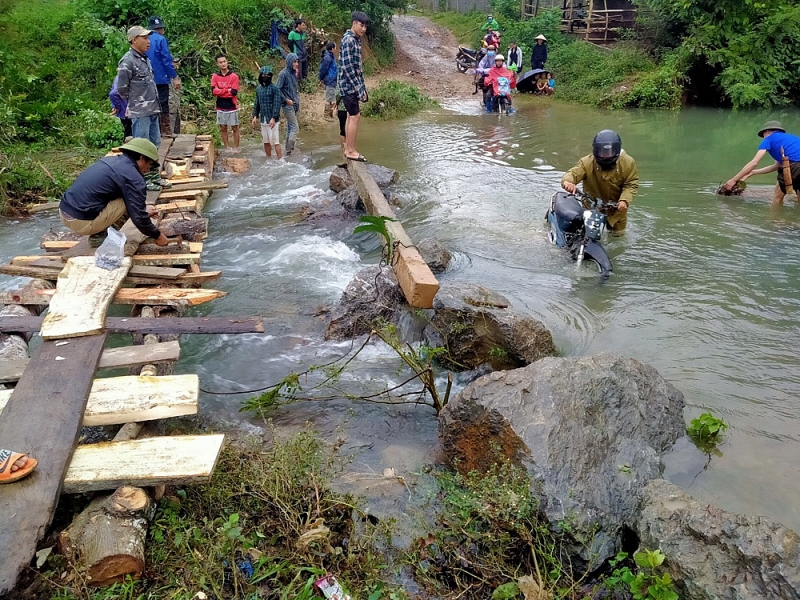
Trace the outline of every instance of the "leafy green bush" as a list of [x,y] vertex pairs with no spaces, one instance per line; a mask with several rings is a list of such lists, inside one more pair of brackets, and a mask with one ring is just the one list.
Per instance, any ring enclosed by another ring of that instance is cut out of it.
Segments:
[[719,441],[722,434],[726,431],[728,426],[723,420],[718,418],[707,412],[706,412],[691,421],[686,433],[699,445],[716,445]]
[[683,89],[679,82],[679,78],[673,69],[667,66],[663,66],[653,71],[647,72],[637,77],[626,90],[617,90],[617,93],[613,94],[608,104],[612,108],[634,107],[656,109],[676,109],[680,107]]
[[119,119],[106,112],[103,112],[92,109],[85,109],[80,116],[82,122],[85,141],[90,148],[107,149],[122,143],[124,139],[124,130]]
[[658,577],[656,570],[665,561],[665,555],[658,549],[652,551],[644,549],[635,553],[633,557],[635,564],[640,568],[635,574],[628,566],[623,564],[628,558],[628,554],[623,552],[617,554],[616,558],[608,562],[614,569],[611,576],[607,577],[605,581],[606,587],[611,589],[627,587],[634,600],[678,600],[679,596],[674,589],[674,585],[668,572]]
[[388,120],[406,117],[428,106],[432,106],[435,102],[422,93],[413,85],[397,81],[384,81],[370,93],[370,101],[364,105],[364,112],[366,116],[375,117]]

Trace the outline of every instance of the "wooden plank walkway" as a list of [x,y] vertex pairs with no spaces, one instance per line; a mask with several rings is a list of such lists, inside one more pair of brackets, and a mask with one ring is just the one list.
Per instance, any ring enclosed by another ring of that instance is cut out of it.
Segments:
[[[157,338],[145,340],[145,345],[103,350],[107,332],[143,334],[226,333],[264,333],[262,318],[197,317],[168,319],[133,317],[105,317],[109,303],[169,307],[193,306],[226,295],[221,291],[193,288],[221,277],[221,271],[201,272],[199,265],[209,222],[200,214],[211,190],[227,186],[225,182],[211,182],[215,149],[209,136],[180,135],[159,147],[159,162],[174,176],[172,193],[148,192],[147,204],[157,206],[158,226],[166,235],[187,241],[177,246],[156,247],[128,220],[121,230],[126,235],[125,262],[119,273],[98,272],[88,238],[43,241],[44,255],[15,257],[9,265],[0,265],[0,273],[59,281],[56,290],[0,292],[1,303],[50,306],[47,317],[0,317],[0,332],[20,335],[41,331],[44,341],[34,358],[0,362],[0,383],[19,382],[14,390],[0,390],[0,446],[29,453],[40,461],[37,470],[12,486],[0,486],[0,596],[12,590],[22,569],[29,565],[38,541],[47,531],[61,492],[69,493],[113,489],[121,485],[149,486],[208,481],[225,440],[223,435],[164,437],[124,441],[76,447],[80,426],[125,423],[127,432],[138,422],[196,413],[200,384],[197,375],[155,376],[155,364],[177,360],[180,350],[178,341],[159,343]],[[114,368],[123,366],[144,366],[143,375],[94,379],[97,368]],[[119,287],[124,284],[160,287]]]
[[3,447],[29,453],[40,461],[37,469],[29,476],[17,483],[0,488],[2,507],[0,511],[0,546],[2,553],[0,564],[0,595],[13,590],[19,574],[29,563],[34,554],[38,540],[43,537],[53,518],[65,475],[76,445],[95,371],[105,343],[106,334],[75,338],[68,346],[60,346],[58,341],[44,341],[21,378],[0,418],[0,437]]

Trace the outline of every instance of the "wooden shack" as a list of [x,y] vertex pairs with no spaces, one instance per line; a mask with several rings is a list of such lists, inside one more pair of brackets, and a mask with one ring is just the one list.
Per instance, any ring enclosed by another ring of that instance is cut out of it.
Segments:
[[637,7],[629,0],[522,0],[522,17],[535,17],[539,11],[552,8],[560,8],[562,12],[562,29],[564,33],[576,35],[587,41],[599,44],[609,44],[619,39],[621,31],[625,29],[632,29],[636,26]]

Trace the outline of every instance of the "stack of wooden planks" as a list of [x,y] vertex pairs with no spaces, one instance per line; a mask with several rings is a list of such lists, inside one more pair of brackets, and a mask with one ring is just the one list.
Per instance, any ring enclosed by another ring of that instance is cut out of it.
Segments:
[[[46,255],[14,257],[8,264],[0,265],[0,273],[57,281],[56,290],[27,288],[0,294],[1,303],[48,306],[47,317],[19,317],[41,327],[42,345],[34,357],[0,362],[0,383],[17,384],[13,390],[0,390],[0,447],[29,453],[40,461],[33,474],[3,490],[4,509],[0,513],[0,546],[4,552],[0,565],[0,595],[12,590],[22,569],[28,565],[53,516],[60,493],[113,490],[122,485],[148,486],[208,481],[214,468],[225,437],[221,435],[179,436],[122,440],[77,447],[81,425],[127,424],[197,413],[199,382],[197,375],[156,375],[155,365],[179,359],[179,341],[148,340],[147,345],[119,348],[105,348],[108,323],[106,313],[110,304],[180,308],[198,305],[226,295],[222,291],[196,288],[221,276],[220,272],[199,270],[208,221],[201,214],[211,186],[214,152],[210,136],[180,135],[160,147],[160,164],[172,159],[182,164],[181,177],[173,179],[175,191],[148,193],[148,202],[157,206],[159,227],[167,236],[180,235],[186,242],[161,248],[147,242],[129,220],[123,228],[128,237],[123,264],[112,272],[98,268],[86,238],[50,240],[41,243]],[[96,378],[97,369],[144,366],[143,375]],[[157,319],[132,318],[116,320],[133,331],[147,331]],[[263,323],[245,320],[227,325],[234,330],[263,332]],[[201,333],[209,329],[199,322],[191,329]],[[5,331],[22,331],[21,326],[9,325]],[[171,330],[190,330],[176,325]]]

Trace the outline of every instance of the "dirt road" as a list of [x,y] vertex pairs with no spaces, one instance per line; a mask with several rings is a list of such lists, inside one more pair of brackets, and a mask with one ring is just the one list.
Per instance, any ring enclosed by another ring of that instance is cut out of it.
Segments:
[[460,74],[455,68],[455,60],[458,44],[450,32],[434,23],[426,17],[394,15],[391,22],[391,27],[396,39],[396,62],[389,71],[382,73],[374,78],[376,82],[386,79],[395,79],[407,82],[418,87],[425,93],[435,99],[443,99],[468,96],[474,91],[472,74]]

